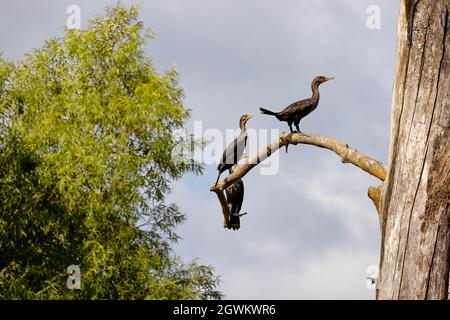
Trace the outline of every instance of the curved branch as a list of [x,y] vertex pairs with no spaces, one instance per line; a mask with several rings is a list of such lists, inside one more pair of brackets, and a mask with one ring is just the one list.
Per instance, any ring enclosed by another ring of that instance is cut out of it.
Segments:
[[361,153],[357,150],[350,147],[346,144],[334,138],[324,136],[300,133],[292,133],[288,134],[284,132],[280,135],[279,140],[269,145],[257,154],[250,157],[243,163],[235,166],[233,172],[222,181],[218,182],[217,186],[212,186],[210,191],[224,190],[236,180],[243,177],[254,167],[267,158],[273,153],[284,146],[302,144],[312,145],[330,150],[340,156],[343,163],[351,163],[384,182],[386,175],[386,169],[382,163]]
[[382,185],[378,185],[380,186],[373,186],[369,187],[368,192],[368,196],[373,202],[377,210],[378,214],[379,222],[381,228],[382,224],[381,205],[381,195]]
[[224,217],[224,228],[231,229],[230,220],[231,214],[230,207],[229,207],[223,190],[222,190],[217,189],[213,191],[216,192],[217,195],[222,208],[222,212]]
[[270,144],[257,154],[250,157],[243,163],[235,166],[233,172],[224,179],[219,181],[216,185],[211,187],[210,191],[215,192],[217,195],[221,204],[225,221],[224,226],[229,229],[229,223],[230,211],[223,192],[230,185],[240,178],[244,177],[249,171],[270,156],[279,149],[285,145],[287,151],[288,145],[307,144],[330,150],[340,156],[343,163],[350,163],[356,166],[383,181],[386,176],[386,169],[382,163],[361,153],[357,150],[350,147],[346,144],[334,138],[317,135],[300,133],[289,133],[282,132],[278,141]]

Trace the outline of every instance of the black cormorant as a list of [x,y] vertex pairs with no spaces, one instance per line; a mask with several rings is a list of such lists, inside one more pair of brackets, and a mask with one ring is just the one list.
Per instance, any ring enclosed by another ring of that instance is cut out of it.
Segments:
[[215,185],[218,183],[221,173],[228,169],[231,173],[231,168],[238,162],[246,146],[247,140],[246,122],[252,117],[249,115],[242,115],[240,119],[239,125],[241,130],[239,135],[230,143],[224,151],[220,160],[220,162],[217,168],[219,172]]
[[293,131],[292,124],[294,124],[298,132],[301,132],[299,128],[299,124],[300,120],[316,109],[318,105],[320,96],[318,89],[319,85],[330,80],[335,79],[331,77],[320,76],[316,76],[313,80],[311,84],[312,91],[312,95],[310,98],[292,103],[280,112],[274,112],[260,107],[261,113],[275,116],[279,121],[286,121],[290,128],[291,134]]

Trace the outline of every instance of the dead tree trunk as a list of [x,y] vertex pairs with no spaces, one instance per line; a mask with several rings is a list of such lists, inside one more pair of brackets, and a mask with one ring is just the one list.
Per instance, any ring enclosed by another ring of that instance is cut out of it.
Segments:
[[[382,244],[380,262],[380,269],[377,287],[377,299],[449,299],[450,229],[450,105],[449,101],[450,71],[450,58],[449,20],[450,0],[404,0],[399,13],[398,24],[397,64],[395,74],[392,105],[391,136],[387,177],[382,188],[380,213],[381,217]],[[411,29],[408,34],[408,23]]]

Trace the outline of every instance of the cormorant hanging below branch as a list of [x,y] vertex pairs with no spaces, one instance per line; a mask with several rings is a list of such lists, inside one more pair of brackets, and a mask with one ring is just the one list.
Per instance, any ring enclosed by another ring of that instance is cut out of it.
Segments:
[[293,131],[292,124],[294,124],[298,132],[301,132],[299,128],[299,124],[300,120],[316,109],[318,105],[320,96],[318,89],[319,85],[330,80],[335,79],[331,77],[320,76],[316,76],[313,80],[311,84],[312,92],[311,98],[295,102],[291,104],[281,111],[279,112],[274,112],[260,107],[260,111],[264,114],[272,115],[276,117],[279,121],[286,121],[290,128],[291,134]]
[[241,217],[240,211],[242,206],[244,195],[244,185],[242,180],[238,179],[231,185],[226,189],[226,195],[228,206],[229,206],[231,215],[229,220],[231,229],[236,230],[240,229],[240,215]]
[[246,122],[252,117],[249,115],[242,115],[240,119],[239,125],[241,130],[239,135],[230,143],[224,151],[217,169],[219,172],[215,185],[218,183],[221,173],[228,169],[231,173],[231,168],[238,162],[246,146],[247,140]]

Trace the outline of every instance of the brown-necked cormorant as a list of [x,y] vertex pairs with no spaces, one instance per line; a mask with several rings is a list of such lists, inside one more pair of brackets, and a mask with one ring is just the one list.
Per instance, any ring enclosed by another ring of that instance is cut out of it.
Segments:
[[246,122],[252,117],[249,115],[242,115],[239,122],[240,129],[240,133],[227,147],[224,151],[220,160],[220,162],[217,168],[219,172],[215,185],[218,183],[221,173],[228,169],[231,173],[231,168],[238,162],[246,146],[247,140]]
[[292,124],[294,124],[298,132],[301,132],[299,128],[299,124],[300,120],[316,109],[319,102],[320,97],[318,88],[320,84],[333,79],[332,77],[318,76],[313,79],[311,85],[312,91],[312,95],[310,98],[292,103],[280,112],[274,112],[260,107],[261,113],[275,116],[279,121],[286,121],[290,128],[291,134],[293,131]]

